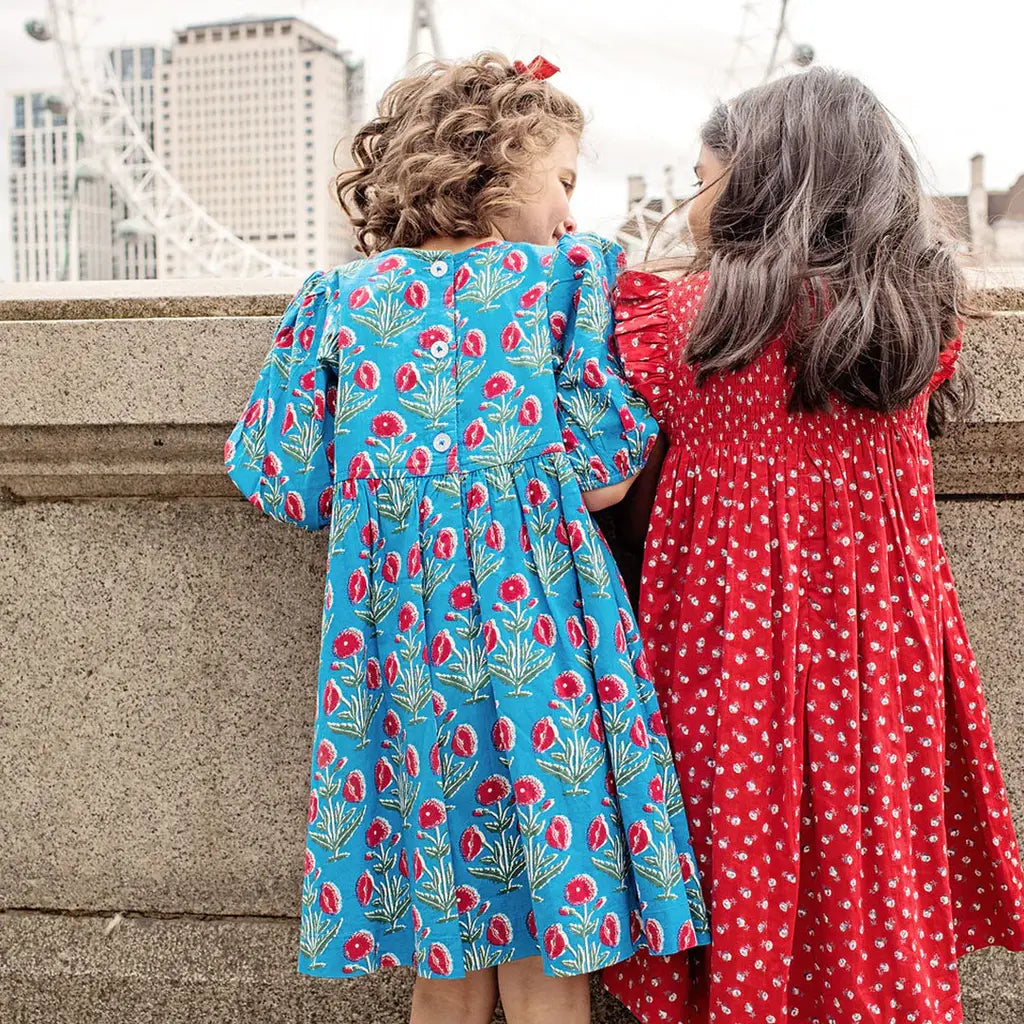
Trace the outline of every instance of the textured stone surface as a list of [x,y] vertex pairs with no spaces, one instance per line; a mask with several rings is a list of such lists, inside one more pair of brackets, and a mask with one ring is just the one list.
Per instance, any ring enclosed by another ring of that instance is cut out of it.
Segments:
[[185,318],[63,321],[0,321],[0,362],[5,400],[0,406],[0,425],[159,424],[207,424],[233,422],[249,397],[255,375],[269,349],[276,320],[271,317],[199,317]]
[[245,914],[293,914],[298,907],[315,684],[324,538],[273,523],[239,502],[28,505],[0,510],[0,790],[5,796],[0,832],[0,906]]

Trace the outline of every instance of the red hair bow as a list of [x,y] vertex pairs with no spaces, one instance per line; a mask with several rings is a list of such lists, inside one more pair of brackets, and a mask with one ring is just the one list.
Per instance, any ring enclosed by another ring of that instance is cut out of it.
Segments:
[[513,68],[519,75],[526,75],[538,80],[546,80],[561,69],[543,57],[538,55],[528,65],[518,60],[514,61]]

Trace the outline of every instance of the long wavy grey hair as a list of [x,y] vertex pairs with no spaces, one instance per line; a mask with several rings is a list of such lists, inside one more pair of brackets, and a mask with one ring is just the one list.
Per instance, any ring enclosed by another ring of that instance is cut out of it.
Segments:
[[[688,348],[688,360],[698,367],[698,382],[718,372],[744,367],[792,317],[791,361],[795,379],[790,408],[807,411],[826,410],[835,396],[855,406],[887,413],[907,406],[929,385],[942,346],[959,335],[967,310],[963,274],[922,193],[918,169],[886,109],[864,84],[848,75],[817,68],[754,88],[715,108],[701,131],[702,142],[728,166],[728,180],[711,210],[708,239],[688,271],[709,271],[709,287]],[[927,426],[933,435],[970,412],[974,386],[965,368],[932,395]]]

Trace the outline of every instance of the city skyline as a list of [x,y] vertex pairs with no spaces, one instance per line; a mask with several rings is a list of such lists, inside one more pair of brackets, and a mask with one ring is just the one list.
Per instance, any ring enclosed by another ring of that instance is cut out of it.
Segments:
[[[615,5],[568,3],[550,12],[534,0],[509,8],[452,1],[436,4],[443,47],[453,57],[492,45],[527,59],[540,50],[564,68],[557,83],[580,100],[590,115],[581,161],[581,184],[576,212],[582,225],[611,234],[626,211],[627,175],[645,174],[651,194],[660,194],[663,166],[674,164],[678,193],[687,194],[698,124],[707,111],[734,48],[740,8],[668,10],[654,3],[635,2],[636,18],[625,25],[614,24]],[[791,39],[814,46],[820,63],[844,68],[862,76],[907,128],[922,159],[924,179],[930,191],[963,195],[969,185],[969,158],[976,150],[986,153],[988,188],[1007,190],[1024,170],[1024,141],[1009,127],[1020,119],[1012,88],[1014,23],[1024,26],[1024,14],[1006,12],[990,0],[979,0],[967,18],[955,4],[932,4],[926,20],[905,9],[891,10],[875,0],[859,5],[861,16],[852,22],[799,0],[792,4]],[[404,63],[411,5],[397,2],[368,11],[361,5],[306,2],[290,13],[339,38],[339,46],[366,59],[367,111]],[[152,26],[147,41],[169,44],[172,31],[188,24],[241,17],[240,4],[225,2],[214,10],[189,0],[178,3],[173,24],[160,15],[131,11],[115,0],[101,4],[109,17],[96,31],[106,44],[139,41],[142,28]],[[52,86],[53,53],[21,36],[5,45],[9,58],[0,74],[3,89]],[[40,16],[37,3],[14,0],[8,19]],[[264,0],[246,2],[246,14],[289,16]],[[0,245],[0,278],[10,277],[9,240]],[[887,31],[872,33],[872,20]],[[50,62],[50,81],[41,80]]]

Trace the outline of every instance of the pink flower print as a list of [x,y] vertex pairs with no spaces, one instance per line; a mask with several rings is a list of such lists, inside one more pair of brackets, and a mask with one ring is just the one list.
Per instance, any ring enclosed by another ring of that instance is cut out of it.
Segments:
[[381,969],[391,969],[401,966],[399,958],[394,953],[383,953],[380,958],[380,965]]
[[447,630],[442,630],[434,636],[430,646],[431,658],[431,662],[436,666],[442,666],[450,657],[454,650],[454,646],[450,635]]
[[367,361],[363,361],[356,369],[354,373],[354,380],[357,386],[368,391],[376,390],[380,382],[380,373],[378,368],[374,363]]
[[386,557],[381,567],[381,576],[387,582],[393,584],[397,582],[401,569],[401,557],[395,552],[389,552]]
[[648,787],[648,792],[651,800],[655,803],[659,804],[664,801],[664,785],[660,776],[653,776]]
[[[401,728],[399,718],[393,709],[389,709],[384,718],[383,727],[386,736],[390,738],[395,738],[399,733]],[[384,666],[387,668],[387,659]]]
[[311,792],[309,797],[307,818],[308,824],[312,824],[316,819],[318,815],[318,800],[315,792]]
[[582,528],[579,522],[575,520],[568,522],[561,518],[556,527],[556,539],[561,543],[567,546],[573,551],[577,551],[582,546],[584,538]]
[[360,930],[353,934],[344,944],[343,951],[347,959],[354,962],[362,959],[370,954],[374,946],[372,935],[368,931]]
[[585,689],[585,685],[581,675],[573,670],[567,670],[556,676],[554,683],[554,691],[557,696],[563,699],[575,699],[583,695]]
[[293,327],[283,327],[277,334],[275,338],[275,347],[279,349],[287,349],[291,347],[294,341]]
[[347,802],[354,803],[361,803],[365,796],[365,780],[361,771],[357,770],[353,770],[348,776],[342,790],[342,795]]
[[484,631],[485,649],[487,653],[492,653],[498,645],[499,636],[493,621],[489,620],[484,624]]
[[586,874],[579,874],[570,879],[565,888],[565,899],[572,905],[577,906],[584,905],[597,897],[597,887],[593,878]]
[[460,839],[460,851],[463,858],[466,862],[472,861],[482,850],[484,845],[482,832],[475,826],[470,826],[464,830]]
[[525,577],[519,573],[515,573],[505,579],[499,586],[499,594],[503,602],[510,604],[526,599],[529,594],[529,588]]
[[567,324],[567,319],[562,312],[554,312],[549,318],[549,328],[554,340],[561,341],[564,337]]
[[552,924],[545,930],[543,939],[545,951],[549,959],[558,959],[565,953],[568,943],[564,932],[560,924]]
[[606,383],[606,378],[600,367],[597,358],[588,358],[584,364],[583,379],[585,384],[592,389],[603,387]]
[[420,770],[420,764],[419,755],[416,747],[409,743],[406,748],[405,756],[404,760],[406,773],[410,778],[414,778],[418,777]]
[[487,433],[486,427],[482,420],[478,418],[470,422],[465,429],[463,439],[466,446],[471,449],[478,447],[484,440]]
[[487,498],[487,490],[481,483],[474,483],[466,493],[466,507],[468,511],[473,511],[482,507],[486,504]]
[[299,333],[299,342],[300,346],[304,351],[308,351],[311,347],[315,336],[315,328],[312,326],[308,326]]
[[453,279],[453,285],[456,290],[461,290],[469,282],[471,275],[470,267],[462,264],[455,272]]
[[584,615],[584,624],[586,632],[587,641],[591,647],[597,647],[600,639],[600,632],[596,621],[591,615]]
[[[387,681],[388,685],[394,685],[398,675],[398,659],[396,653],[391,651],[386,658],[384,664],[384,674]],[[385,716],[385,725],[388,721],[387,716]]]
[[491,945],[500,946],[505,946],[511,941],[512,935],[512,930],[509,918],[503,914],[498,914],[491,918],[486,931],[486,936],[487,940]]
[[480,896],[478,891],[472,886],[463,884],[457,887],[455,895],[456,899],[456,906],[459,913],[467,913],[477,907],[480,902]]
[[550,848],[564,852],[570,848],[572,841],[572,828],[571,823],[565,815],[556,815],[549,824],[545,834],[545,840]]
[[454,554],[456,543],[456,535],[454,529],[450,527],[445,527],[438,533],[433,546],[433,550],[435,557],[444,560],[450,559]]
[[332,487],[327,487],[321,493],[318,500],[318,512],[322,519],[329,519],[331,512],[333,500]]
[[279,457],[273,452],[268,452],[264,457],[261,468],[264,475],[270,478],[276,477],[281,471],[282,466]]
[[566,452],[570,453],[576,450],[579,446],[578,441],[573,431],[566,426],[562,431],[562,442]]
[[381,672],[379,663],[376,658],[369,658],[366,665],[365,678],[367,688],[373,690],[379,689],[381,685]]
[[521,806],[532,806],[544,798],[545,794],[544,788],[540,780],[533,776],[524,776],[514,783],[514,790],[516,803]]
[[454,587],[449,596],[449,601],[453,609],[457,611],[464,611],[472,607],[475,599],[471,585],[467,582],[461,582]]
[[484,540],[487,547],[493,550],[498,551],[503,550],[505,543],[505,536],[504,529],[498,521],[490,523],[484,534]]
[[378,792],[382,792],[389,788],[394,779],[394,774],[392,769],[386,758],[380,757],[375,765],[374,776],[375,786]]
[[545,612],[538,616],[533,628],[532,633],[535,641],[543,647],[549,647],[553,646],[556,637],[555,624],[553,618]]
[[571,264],[578,267],[586,264],[591,258],[591,253],[589,249],[582,245],[578,244],[573,244],[566,253],[567,258]]
[[323,770],[333,763],[337,757],[337,751],[333,744],[327,739],[322,739],[319,744],[316,753],[316,762],[319,769]]
[[597,742],[603,742],[605,733],[600,712],[596,709],[592,714],[588,733]]
[[500,802],[508,797],[510,790],[507,780],[500,776],[492,775],[479,784],[476,791],[476,801],[483,805],[495,804]]
[[374,891],[373,879],[369,871],[364,871],[358,878],[355,889],[357,899],[360,905],[365,907],[371,902]]
[[412,628],[418,620],[418,613],[414,605],[410,602],[406,602],[400,609],[398,623],[400,632],[405,632]]
[[677,937],[678,946],[680,950],[689,949],[697,945],[697,940],[694,925],[692,921],[686,921],[680,927]]
[[373,467],[367,455],[363,452],[358,452],[351,460],[348,467],[348,477],[355,479],[360,479],[367,478],[373,473]]
[[585,639],[582,628],[578,620],[574,615],[566,620],[565,627],[566,633],[573,648],[578,650],[582,645]]
[[524,402],[520,409],[518,416],[518,422],[524,426],[534,426],[541,420],[541,405],[539,399],[534,396],[530,396]]
[[325,399],[324,391],[318,390],[314,393],[313,400],[313,419],[318,422],[322,421],[324,417]]
[[399,366],[395,372],[394,377],[394,381],[396,389],[399,393],[407,393],[419,385],[420,381],[419,371],[413,363],[408,362]]
[[340,327],[337,332],[338,348],[343,349],[347,348],[355,343],[356,337],[353,331],[347,327]]
[[493,399],[507,393],[513,389],[515,382],[512,376],[506,371],[497,371],[488,378],[483,387],[483,394],[489,399]]
[[336,414],[337,394],[337,388],[334,386],[330,386],[326,392],[326,409],[332,416]]
[[401,416],[392,411],[386,411],[373,417],[371,421],[371,430],[379,437],[387,439],[396,437],[404,433],[407,427]]
[[621,679],[615,676],[607,675],[600,678],[597,682],[597,690],[600,700],[605,703],[615,703],[625,699],[626,695],[626,688]]
[[308,877],[315,869],[316,865],[313,853],[308,848],[305,850],[304,861],[304,876]]
[[438,342],[448,344],[451,339],[451,330],[442,326],[432,326],[423,331],[419,335],[418,342],[420,346],[425,349],[429,349],[432,345]]
[[610,481],[610,476],[607,469],[599,456],[593,455],[588,460],[588,466],[593,473],[597,481],[602,484],[606,484]]
[[333,643],[333,650],[336,657],[342,659],[350,657],[363,649],[363,638],[360,632],[353,628],[347,628],[337,635]]
[[664,946],[664,932],[661,924],[652,918],[644,924],[644,932],[650,952],[656,955],[660,953]]
[[628,407],[622,406],[619,409],[619,414],[620,422],[624,431],[628,432],[636,429],[637,423],[631,411]]
[[509,718],[502,716],[496,721],[491,733],[492,743],[497,752],[508,752],[512,750],[515,744],[516,732],[514,724]]
[[515,350],[523,339],[523,333],[518,323],[513,321],[506,325],[501,332],[500,336],[501,346],[505,352],[510,352]]
[[486,341],[484,333],[478,329],[469,329],[465,335],[462,344],[462,352],[466,357],[473,358],[477,358],[483,355],[486,349]]
[[631,854],[635,856],[647,849],[651,841],[651,834],[645,822],[641,821],[635,821],[629,828],[627,834],[628,842]]
[[437,975],[446,976],[451,974],[453,967],[452,957],[446,946],[440,943],[432,943],[428,951],[427,963],[430,971]]
[[532,308],[544,294],[545,289],[543,284],[538,284],[527,290],[520,298],[520,306],[523,308]]
[[301,496],[298,492],[291,491],[286,494],[284,505],[284,510],[287,517],[295,521],[301,521],[305,515],[305,510],[303,500]]
[[523,252],[517,249],[511,249],[505,256],[502,262],[505,269],[509,270],[515,273],[520,273],[526,268],[526,258]]
[[667,736],[667,732],[665,727],[663,718],[660,711],[656,710],[650,717],[649,722],[649,727],[651,734],[661,737]]
[[592,820],[588,828],[587,837],[587,844],[589,849],[595,852],[601,848],[609,838],[609,831],[607,823],[601,814]]
[[535,724],[531,733],[533,748],[536,753],[545,753],[559,740],[559,734],[553,720],[550,716],[545,716]]
[[333,883],[328,882],[321,885],[319,896],[319,904],[322,911],[328,915],[334,915],[339,912],[341,904],[341,900],[339,891]]
[[375,817],[371,822],[366,831],[365,838],[367,847],[373,849],[385,843],[389,838],[392,831],[391,827],[387,820],[381,817]]
[[434,828],[443,823],[446,819],[446,810],[444,804],[436,798],[428,799],[420,808],[418,815],[418,820],[421,828],[427,829]]
[[620,922],[618,916],[614,913],[609,912],[605,916],[602,921],[599,931],[599,938],[602,944],[610,948],[616,947],[620,941],[621,931]]
[[477,735],[473,727],[468,724],[464,723],[458,726],[454,732],[451,744],[452,750],[457,756],[465,758],[473,757],[477,753],[478,747]]
[[425,285],[419,281],[413,281],[406,289],[403,296],[405,303],[413,309],[420,310],[425,307],[429,299],[429,294]]
[[377,264],[377,271],[380,273],[386,273],[400,268],[404,265],[404,261],[402,257],[395,255],[390,255]]
[[649,745],[649,739],[643,718],[638,715],[630,731],[630,737],[633,743],[637,746],[646,749]]
[[527,915],[526,921],[528,933],[536,941],[538,936],[538,932],[535,915],[533,910],[530,910]]
[[350,294],[348,302],[350,309],[355,310],[364,306],[371,300],[371,293],[366,287],[359,287]]
[[322,704],[325,715],[330,716],[336,710],[340,703],[341,697],[341,692],[334,680],[329,680],[325,685],[323,695]]
[[532,478],[527,482],[526,495],[528,503],[535,507],[547,501],[550,496],[550,492],[547,486],[540,480],[536,478]]

